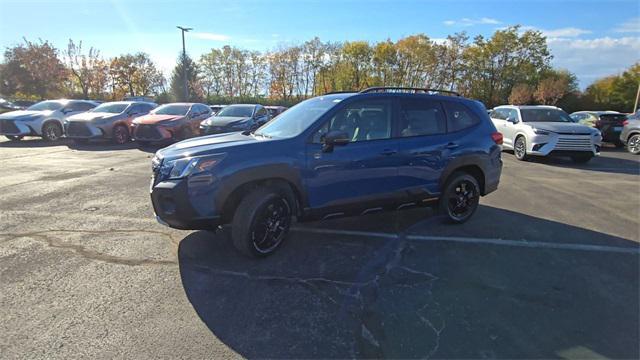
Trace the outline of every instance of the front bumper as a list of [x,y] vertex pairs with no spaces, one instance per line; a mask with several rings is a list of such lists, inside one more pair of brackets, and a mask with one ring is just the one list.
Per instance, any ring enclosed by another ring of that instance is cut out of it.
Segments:
[[200,133],[203,135],[208,135],[219,134],[235,132],[244,131],[243,129],[233,129],[229,127],[219,126],[212,126],[200,125],[199,130],[200,128]]
[[135,141],[156,142],[162,142],[171,140],[174,136],[172,131],[162,126],[157,125],[141,124],[135,124],[131,126],[130,132]]
[[27,135],[37,135],[37,133],[23,121],[7,120],[0,120],[0,135],[26,136]]
[[100,128],[93,124],[85,122],[66,122],[65,125],[65,131],[66,137],[73,139],[88,139],[101,138],[105,137],[105,132]]
[[169,180],[157,182],[152,178],[151,191],[151,198],[156,219],[162,224],[174,228],[184,230],[212,230],[221,225],[221,217],[215,213],[213,197],[213,188],[196,184],[188,179]]
[[602,139],[600,136],[587,135],[559,134],[554,133],[549,135],[536,135],[528,139],[527,146],[527,155],[547,156],[553,153],[579,153],[590,152],[595,156],[599,155]]

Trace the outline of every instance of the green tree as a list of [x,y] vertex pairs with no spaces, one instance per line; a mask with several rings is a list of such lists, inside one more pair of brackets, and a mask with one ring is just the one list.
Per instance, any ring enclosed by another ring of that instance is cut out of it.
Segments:
[[146,53],[138,53],[136,54],[126,54],[111,59],[109,68],[110,84],[113,99],[119,99],[128,94],[130,96],[151,96],[163,91],[164,83],[164,78],[162,74],[156,67],[154,63]]
[[[170,84],[171,94],[176,101],[191,101],[195,102],[202,101],[203,97],[203,91],[200,82],[199,69],[196,63],[187,55],[181,54],[173,71]],[[184,86],[185,73],[186,77],[189,97],[185,99]]]

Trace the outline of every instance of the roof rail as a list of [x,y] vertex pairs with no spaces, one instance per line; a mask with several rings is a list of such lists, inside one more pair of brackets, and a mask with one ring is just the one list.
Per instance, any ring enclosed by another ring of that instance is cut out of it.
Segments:
[[324,95],[338,94],[347,93],[356,93],[356,91],[352,90],[343,90],[341,91],[333,91],[325,93]]
[[461,96],[458,92],[446,90],[438,89],[423,88],[405,87],[392,87],[385,86],[381,87],[370,87],[359,92],[362,93],[370,93],[385,92],[400,93],[404,92],[413,93],[425,93],[429,94],[436,93],[441,93],[448,94],[460,97]]

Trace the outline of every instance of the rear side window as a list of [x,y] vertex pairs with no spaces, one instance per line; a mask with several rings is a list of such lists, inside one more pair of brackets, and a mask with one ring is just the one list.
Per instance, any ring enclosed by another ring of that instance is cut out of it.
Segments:
[[446,132],[446,120],[441,106],[439,102],[435,101],[411,99],[402,99],[400,102],[400,137],[406,137],[443,134]]
[[95,107],[96,106],[91,103],[81,102],[71,102],[66,107],[66,109],[73,112],[78,111],[87,111]]
[[447,126],[448,132],[454,132],[469,128],[474,126],[479,123],[480,123],[480,119],[469,109],[465,105],[455,102],[446,101],[444,104],[447,115]]

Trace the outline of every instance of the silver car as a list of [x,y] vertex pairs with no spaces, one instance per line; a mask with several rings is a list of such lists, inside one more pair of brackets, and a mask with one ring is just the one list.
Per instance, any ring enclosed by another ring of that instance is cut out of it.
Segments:
[[140,116],[147,114],[157,106],[155,103],[132,101],[121,101],[104,103],[87,112],[69,117],[64,123],[67,137],[72,139],[76,142],[83,143],[91,139],[110,139],[117,144],[122,144],[128,142],[131,137],[129,130],[134,119]]
[[620,141],[626,145],[628,151],[633,154],[640,154],[640,118],[632,116],[629,116],[629,120],[625,121],[623,129],[620,135]]
[[498,131],[503,134],[503,149],[513,150],[516,158],[520,160],[525,160],[531,156],[548,156],[552,155],[567,156],[571,158],[576,162],[587,162],[593,157],[599,155],[602,139],[602,135],[598,129],[575,123],[566,112],[559,108],[551,106],[521,106],[507,105],[494,108],[491,114],[491,118]]
[[25,136],[40,136],[49,141],[55,141],[61,138],[63,134],[63,121],[69,117],[92,109],[98,105],[95,102],[83,100],[48,100],[37,103],[24,110],[12,111],[0,115],[0,134],[4,135],[9,139],[13,141],[19,141]]

